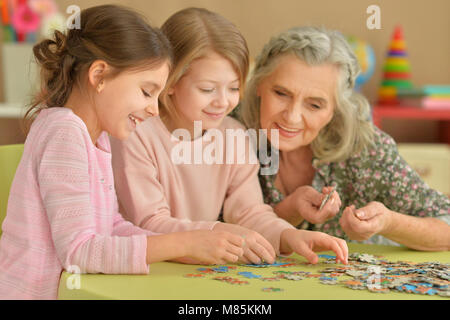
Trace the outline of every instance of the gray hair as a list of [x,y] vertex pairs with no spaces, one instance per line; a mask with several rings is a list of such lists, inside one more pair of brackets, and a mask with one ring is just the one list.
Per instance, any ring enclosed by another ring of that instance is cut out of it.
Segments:
[[260,129],[260,116],[259,99],[257,95],[257,88],[261,81],[271,74],[275,70],[279,58],[289,54],[293,54],[309,65],[318,65],[330,63],[338,67],[339,73],[335,95],[336,108],[332,119],[320,132],[311,144],[312,153],[322,162],[335,162],[344,161],[353,154],[361,151],[373,142],[374,129],[370,119],[370,106],[367,100],[360,94],[354,91],[355,80],[360,71],[358,62],[351,48],[340,32],[315,27],[294,27],[272,38],[265,46],[257,58],[242,101],[239,112],[239,119],[249,128]]

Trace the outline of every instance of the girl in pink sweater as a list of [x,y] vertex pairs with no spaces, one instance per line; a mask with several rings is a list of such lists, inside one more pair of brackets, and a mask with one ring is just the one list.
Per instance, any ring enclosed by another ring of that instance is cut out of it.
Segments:
[[83,273],[136,274],[148,273],[150,263],[169,259],[184,262],[197,261],[207,263],[236,262],[243,252],[241,237],[227,232],[199,231],[158,235],[150,231],[141,229],[124,220],[119,211],[114,187],[108,134],[120,139],[126,139],[140,121],[158,113],[158,97],[166,82],[171,64],[171,45],[161,31],[152,28],[137,14],[122,7],[108,5],[82,10],[81,15],[81,28],[71,30],[66,34],[56,31],[54,40],[45,40],[34,46],[34,54],[41,67],[42,81],[41,92],[27,115],[35,116],[25,143],[24,153],[12,185],[0,246],[0,299],[56,299],[60,275],[63,270],[78,270]]
[[[241,260],[248,263],[273,262],[277,253],[288,254],[295,251],[314,263],[319,259],[313,251],[334,250],[339,260],[347,262],[348,249],[345,241],[322,233],[298,230],[275,214],[270,206],[264,204],[257,174],[259,169],[257,161],[249,161],[252,155],[249,138],[240,123],[227,115],[236,107],[242,93],[249,65],[248,49],[245,40],[233,24],[221,16],[205,9],[189,8],[176,13],[165,22],[162,29],[173,45],[175,64],[161,97],[161,116],[148,119],[125,141],[112,139],[113,168],[121,211],[127,219],[141,227],[155,232],[166,233],[190,230],[216,230],[229,231],[245,239],[244,255]],[[240,139],[247,146],[242,149],[234,141]],[[218,221],[221,211],[225,222]]]

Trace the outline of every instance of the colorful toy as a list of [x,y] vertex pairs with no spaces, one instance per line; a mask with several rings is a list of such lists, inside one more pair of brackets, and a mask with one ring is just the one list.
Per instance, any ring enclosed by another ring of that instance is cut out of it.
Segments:
[[45,38],[52,37],[54,30],[64,31],[66,27],[66,18],[58,10],[55,0],[0,0],[0,15],[3,31],[3,42],[27,42],[32,43],[36,42],[39,34]]
[[394,31],[387,55],[383,69],[383,79],[379,91],[379,104],[398,104],[398,99],[397,94],[399,89],[403,90],[412,88],[410,68],[409,61],[407,57],[406,46],[404,39],[402,27],[397,26]]
[[357,38],[353,36],[347,36],[346,38],[348,43],[350,44],[357,59],[361,69],[361,73],[357,77],[355,81],[355,89],[360,90],[361,86],[369,81],[369,80],[373,75],[375,68],[375,56],[374,52],[372,48],[368,43]]
[[443,109],[450,110],[450,85],[428,85],[424,87],[424,91],[426,95],[423,102],[423,107],[429,109]]

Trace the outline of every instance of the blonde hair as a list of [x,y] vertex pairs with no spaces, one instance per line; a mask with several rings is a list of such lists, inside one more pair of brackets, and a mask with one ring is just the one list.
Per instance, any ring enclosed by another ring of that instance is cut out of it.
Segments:
[[239,110],[239,119],[249,128],[260,129],[260,116],[259,99],[257,95],[257,88],[261,81],[271,74],[275,69],[281,57],[292,54],[309,65],[318,65],[328,63],[338,66],[339,74],[335,94],[336,108],[332,119],[319,133],[310,146],[314,155],[321,162],[335,162],[344,161],[353,154],[361,151],[373,142],[374,129],[370,119],[370,106],[367,100],[360,94],[354,91],[355,80],[360,71],[360,67],[352,50],[343,36],[338,32],[315,27],[297,27],[288,30],[271,39],[264,47],[257,59]]
[[178,117],[177,113],[170,96],[167,91],[176,84],[188,70],[192,62],[197,59],[204,57],[208,52],[212,51],[222,56],[230,61],[238,75],[240,80],[240,94],[242,98],[244,87],[249,67],[249,52],[246,41],[235,25],[221,15],[202,8],[186,8],[174,14],[162,25],[161,30],[172,44],[174,55],[174,62],[172,71],[167,81],[165,89],[160,96],[161,116]]

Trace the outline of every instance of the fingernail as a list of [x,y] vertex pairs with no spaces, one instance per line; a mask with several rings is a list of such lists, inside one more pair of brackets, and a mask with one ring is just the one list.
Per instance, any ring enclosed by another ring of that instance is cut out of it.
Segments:
[[361,212],[357,212],[356,214],[358,218],[364,218],[364,214],[365,215],[363,211],[359,211]]

